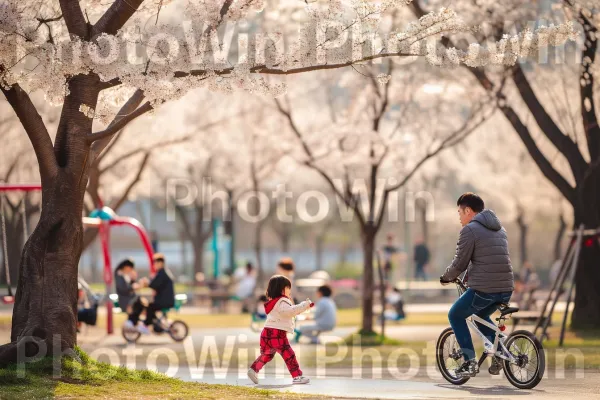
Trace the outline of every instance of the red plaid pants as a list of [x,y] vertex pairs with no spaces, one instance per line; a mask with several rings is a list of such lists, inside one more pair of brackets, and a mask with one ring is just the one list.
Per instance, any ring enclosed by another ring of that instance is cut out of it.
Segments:
[[275,353],[279,353],[283,358],[290,373],[294,378],[302,375],[302,371],[301,371],[294,352],[288,340],[286,331],[270,328],[264,328],[261,334],[260,341],[260,349],[261,353],[251,366],[251,369],[258,373],[264,366],[274,358]]

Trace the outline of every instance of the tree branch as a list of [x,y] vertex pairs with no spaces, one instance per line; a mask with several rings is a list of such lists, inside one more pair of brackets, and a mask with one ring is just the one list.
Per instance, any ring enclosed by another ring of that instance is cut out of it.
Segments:
[[286,110],[281,103],[276,97],[275,101],[279,111],[287,120],[290,127],[295,135],[300,141],[305,153],[309,159],[305,163],[305,165],[313,169],[323,177],[330,186],[333,191],[348,207],[352,207],[361,224],[364,225],[364,218],[359,208],[353,199],[350,192],[350,184],[348,181],[346,186],[345,191],[349,196],[344,195],[335,184],[332,177],[331,177],[321,168],[315,164],[316,160],[312,151],[305,140],[301,132],[295,123],[290,111]]
[[18,152],[9,166],[4,178],[4,182],[8,182],[11,176],[15,170],[21,158],[22,157],[27,153],[27,149],[22,149],[22,150]]
[[88,39],[88,25],[85,19],[79,3],[79,1],[71,0],[61,0],[59,1],[65,23],[70,34],[77,36],[83,39]]
[[[503,94],[499,90],[495,94],[504,104],[499,107],[505,117],[511,124],[519,136],[526,147],[529,153],[545,177],[553,183],[571,204],[575,205],[575,190],[559,172],[554,169],[552,165],[543,154],[535,142],[529,130],[512,107],[507,104]],[[566,150],[554,144],[560,152],[566,157],[576,178],[580,174],[579,170],[587,166],[576,145],[569,137],[564,135],[559,129],[549,133],[540,125],[544,134],[551,140],[551,137],[562,144],[563,143],[567,146]],[[495,86],[482,68],[472,68],[465,66],[488,93],[494,94]],[[420,1],[416,0],[411,3],[411,7],[418,18],[425,16],[426,12],[421,6]],[[530,104],[539,104],[539,107],[543,109],[530,87],[528,91],[531,98]],[[447,48],[453,46],[452,42],[446,37],[443,37],[442,42]],[[552,129],[553,121],[542,121],[547,126]],[[524,82],[528,83],[522,80],[517,76],[517,81],[521,80],[521,89],[526,89]],[[565,153],[565,151],[570,154],[570,158],[574,160],[573,164],[569,158]],[[522,70],[516,72],[524,77]],[[536,114],[536,121],[541,117]],[[531,113],[535,114],[534,110],[530,109]]]
[[578,147],[569,136],[565,135],[556,124],[552,118],[547,112],[535,94],[524,72],[518,63],[512,68],[512,78],[523,100],[529,109],[537,124],[552,143],[565,157],[568,161],[576,181],[580,182],[587,168],[587,163],[583,157]]
[[143,172],[149,160],[151,155],[151,151],[148,151],[145,155],[140,164],[138,168],[138,172],[123,192],[118,200],[111,204],[111,209],[115,210],[119,209],[124,203],[127,199],[130,193],[140,180]]
[[92,37],[105,33],[112,35],[116,34],[118,30],[122,28],[125,24],[138,9],[143,2],[143,0],[115,0],[114,2],[99,20],[95,24],[92,29]]
[[584,28],[584,48],[582,54],[582,62],[580,76],[580,92],[581,110],[584,130],[587,140],[589,152],[592,160],[594,161],[600,158],[600,128],[597,117],[595,104],[594,91],[594,73],[592,70],[596,58],[598,47],[598,31],[594,25],[590,22],[581,13],[582,24]]
[[136,118],[146,113],[152,109],[151,103],[147,102],[141,106],[134,111],[126,115],[122,115],[120,119],[108,126],[105,130],[88,135],[86,139],[88,143],[92,143],[98,140],[109,138],[125,127],[125,126]]
[[54,153],[52,141],[41,117],[37,111],[30,98],[26,92],[22,90],[18,84],[14,84],[8,89],[0,85],[0,89],[15,112],[27,134],[33,146],[38,161],[40,173],[43,182],[54,177],[58,172],[58,165]]
[[113,162],[109,165],[105,167],[100,169],[100,175],[114,168],[134,156],[143,152],[152,153],[155,149],[170,146],[175,144],[179,144],[188,141],[192,136],[184,136],[182,137],[173,139],[160,142],[153,145],[152,144],[152,148],[148,149],[141,148],[133,150],[125,154],[120,156]]
[[[143,91],[138,88],[121,108],[116,115],[109,125],[109,128],[113,126],[121,119],[125,116],[135,111],[145,98]],[[99,156],[110,142],[113,137],[110,136],[95,142],[92,146],[92,151],[90,157],[90,161],[94,162]]]
[[461,127],[450,134],[441,141],[436,148],[431,151],[429,151],[422,157],[404,177],[399,183],[388,188],[386,188],[386,192],[397,190],[404,186],[421,167],[424,164],[430,159],[446,149],[455,146],[467,138],[472,133],[484,123],[485,123],[495,110],[494,108],[488,115],[484,112],[479,121],[469,127],[469,125],[472,119],[467,120]]
[[575,190],[561,174],[557,171],[543,154],[537,145],[529,130],[523,123],[512,107],[506,106],[500,106],[501,109],[525,145],[530,155],[546,178],[552,182],[555,186],[572,205],[575,205],[576,199],[576,194]]

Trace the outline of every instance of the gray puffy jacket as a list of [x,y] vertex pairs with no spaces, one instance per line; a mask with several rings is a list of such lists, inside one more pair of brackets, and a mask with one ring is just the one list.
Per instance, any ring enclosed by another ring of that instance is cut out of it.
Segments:
[[460,233],[455,256],[452,262],[442,277],[446,281],[452,281],[468,268],[468,287],[487,293],[497,293],[510,292],[514,290],[514,278],[508,248],[508,243],[506,231],[493,211],[486,209],[476,215],[470,223],[463,227]]

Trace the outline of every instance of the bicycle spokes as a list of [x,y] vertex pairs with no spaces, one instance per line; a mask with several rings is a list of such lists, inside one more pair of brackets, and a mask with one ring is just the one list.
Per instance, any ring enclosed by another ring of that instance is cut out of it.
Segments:
[[531,341],[526,338],[517,338],[511,345],[509,350],[516,361],[510,363],[511,372],[520,380],[524,382],[531,380],[537,372],[538,366],[538,354],[535,347]]

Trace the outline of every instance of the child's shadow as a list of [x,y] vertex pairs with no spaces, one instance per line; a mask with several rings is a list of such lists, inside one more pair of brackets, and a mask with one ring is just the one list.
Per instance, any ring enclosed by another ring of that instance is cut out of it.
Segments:
[[254,386],[258,389],[267,389],[265,390],[274,389],[282,389],[290,387],[294,386],[291,384],[282,384],[276,385],[278,384],[268,385],[259,385],[261,384]]

